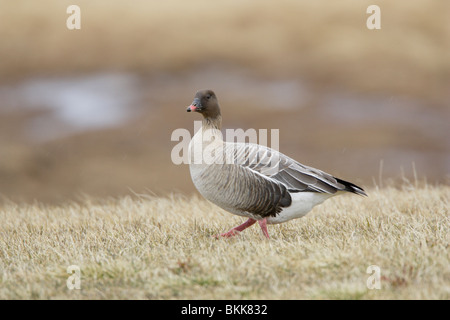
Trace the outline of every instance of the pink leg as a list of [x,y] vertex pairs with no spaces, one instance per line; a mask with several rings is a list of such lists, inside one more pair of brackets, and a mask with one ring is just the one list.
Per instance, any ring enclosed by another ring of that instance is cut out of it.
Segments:
[[[255,219],[249,218],[247,221],[240,225],[234,228],[233,228],[227,232],[222,234],[219,235],[226,238],[234,236],[240,232],[244,230],[254,224],[256,221]],[[214,237],[218,238],[220,236],[218,235]]]
[[267,228],[267,222],[265,217],[264,219],[260,220],[258,220],[258,222],[264,235],[267,239],[270,239],[269,234]]

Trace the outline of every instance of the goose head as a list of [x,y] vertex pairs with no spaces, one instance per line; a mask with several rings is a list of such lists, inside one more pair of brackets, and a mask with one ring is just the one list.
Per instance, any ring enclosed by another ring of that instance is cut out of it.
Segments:
[[215,94],[212,90],[201,90],[196,93],[193,101],[189,107],[187,108],[187,112],[197,112],[202,114],[204,118],[214,119],[220,116],[220,110],[217,98]]

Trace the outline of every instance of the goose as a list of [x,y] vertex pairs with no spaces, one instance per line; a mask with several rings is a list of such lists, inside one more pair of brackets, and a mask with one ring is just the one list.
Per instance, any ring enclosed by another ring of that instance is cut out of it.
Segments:
[[187,107],[187,112],[197,112],[203,116],[201,128],[190,141],[188,150],[190,174],[195,187],[204,198],[230,213],[248,218],[244,223],[224,233],[214,236],[228,238],[236,235],[257,222],[264,236],[269,239],[267,224],[277,224],[303,217],[317,205],[334,196],[346,192],[367,196],[362,188],[354,184],[335,177],[322,171],[302,164],[276,150],[258,144],[224,141],[221,133],[222,117],[217,97],[212,90],[201,90],[196,92],[193,102]]

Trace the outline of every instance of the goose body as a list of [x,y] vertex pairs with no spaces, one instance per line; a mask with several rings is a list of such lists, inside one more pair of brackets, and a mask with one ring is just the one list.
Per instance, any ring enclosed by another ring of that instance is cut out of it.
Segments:
[[190,171],[193,183],[203,197],[220,207],[234,214],[250,218],[246,222],[221,235],[225,237],[233,236],[258,221],[264,235],[269,238],[266,224],[276,224],[302,217],[311,211],[313,207],[338,194],[345,192],[349,192],[361,195],[366,195],[363,189],[349,182],[337,178],[320,170],[306,166],[275,150],[268,147],[249,143],[233,143],[223,141],[221,131],[221,115],[217,99],[213,91],[209,90],[198,91],[193,102],[186,111],[200,112],[203,116],[202,128],[194,136],[189,145]]

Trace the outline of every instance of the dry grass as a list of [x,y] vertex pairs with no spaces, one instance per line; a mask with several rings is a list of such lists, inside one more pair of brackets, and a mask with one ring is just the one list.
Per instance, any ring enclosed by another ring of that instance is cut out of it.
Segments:
[[[369,198],[346,195],[329,200],[302,219],[268,228],[273,239],[265,241],[256,227],[247,230],[236,238],[215,240],[210,236],[232,227],[243,220],[224,212],[198,197],[171,196],[166,198],[154,198],[143,196],[96,201],[89,199],[60,206],[7,203],[0,208],[0,299],[273,299],[448,299],[450,291],[449,246],[449,214],[450,186],[426,186],[418,187],[407,185],[401,189],[387,188],[369,190]],[[381,290],[369,290],[366,286],[367,277],[366,270],[369,265],[378,265],[381,269]],[[81,290],[71,290],[66,287],[68,265],[78,265],[81,269]]]

